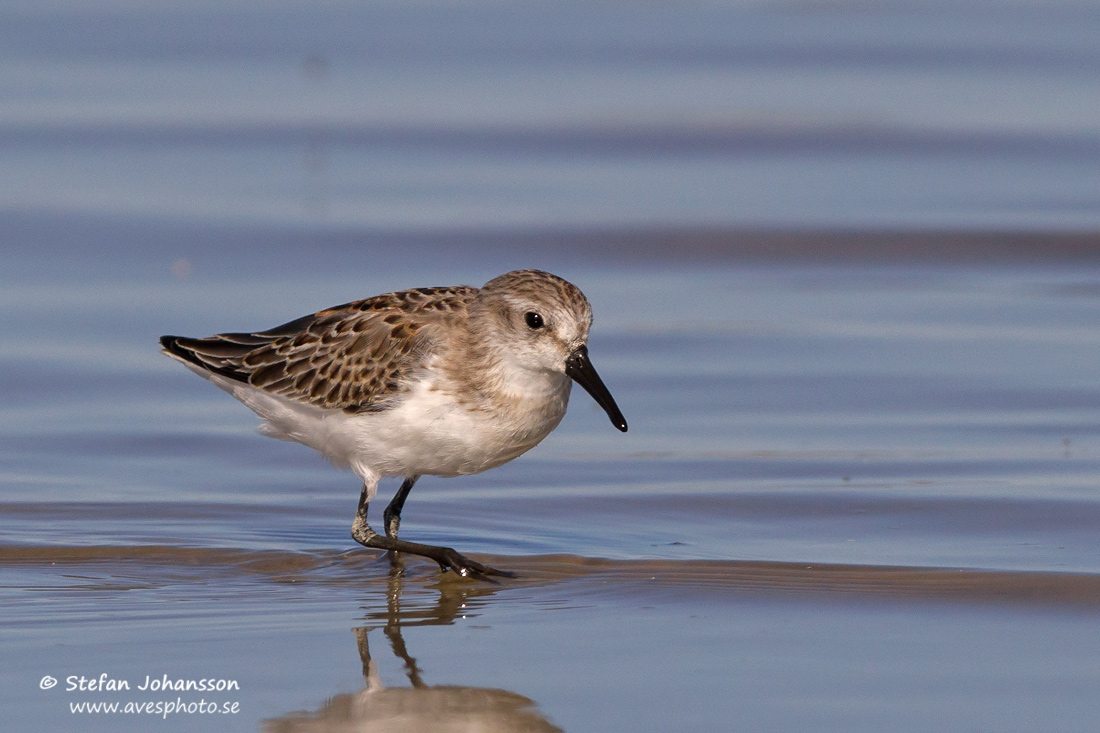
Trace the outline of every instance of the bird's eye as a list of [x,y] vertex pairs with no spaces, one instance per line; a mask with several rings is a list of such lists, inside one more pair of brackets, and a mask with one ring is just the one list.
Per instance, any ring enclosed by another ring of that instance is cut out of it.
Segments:
[[539,313],[531,311],[524,314],[524,318],[526,325],[533,330],[537,330],[544,326],[544,322],[542,317]]

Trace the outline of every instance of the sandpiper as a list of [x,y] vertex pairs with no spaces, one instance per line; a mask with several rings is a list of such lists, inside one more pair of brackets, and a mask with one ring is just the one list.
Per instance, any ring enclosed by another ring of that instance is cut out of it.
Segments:
[[[472,560],[449,548],[398,539],[401,510],[420,475],[453,476],[479,473],[512,460],[540,443],[562,420],[574,379],[597,401],[620,431],[627,431],[627,422],[588,358],[587,343],[593,315],[589,303],[577,286],[540,270],[518,270],[501,275],[479,288],[467,286],[420,288],[389,293],[329,308],[262,332],[221,334],[205,338],[162,336],[163,352],[234,396],[263,418],[261,432],[276,438],[299,442],[324,454],[335,466],[350,468],[363,482],[351,537],[368,548],[425,556],[462,576],[511,575]],[[367,523],[367,509],[382,477],[403,477],[403,483],[383,513],[384,537]]]

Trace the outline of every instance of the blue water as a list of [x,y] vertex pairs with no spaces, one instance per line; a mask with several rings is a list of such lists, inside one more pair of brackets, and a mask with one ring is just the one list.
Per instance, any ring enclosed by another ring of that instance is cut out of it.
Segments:
[[634,2],[563,3],[401,2],[118,4],[70,2],[7,5],[0,15],[0,211],[219,222],[436,231],[457,228],[639,226],[1094,228],[1100,221],[1100,9],[1092,2],[1027,3],[970,1],[873,3],[724,2],[670,5]]
[[[1070,267],[816,266],[720,266],[559,270],[588,289],[597,318],[590,351],[632,424],[626,436],[612,429],[594,402],[578,391],[563,427],[529,456],[481,476],[422,480],[406,518],[406,532],[421,524],[424,538],[506,555],[569,552],[592,557],[780,560],[1027,570],[1093,571],[1100,557],[1096,541],[1100,362],[1095,324],[1100,301],[1080,289],[1093,279]],[[342,548],[359,489],[352,475],[335,471],[311,451],[255,435],[257,420],[248,410],[157,352],[158,333],[256,330],[338,302],[422,280],[332,275],[274,279],[278,268],[266,263],[233,277],[161,275],[159,281],[5,287],[2,303],[11,318],[3,350],[9,406],[0,417],[8,501],[31,502],[42,512],[9,514],[4,533],[15,542],[54,542],[57,518],[78,501],[80,522],[64,538],[77,544],[148,541],[264,549]],[[480,282],[493,274],[484,261],[463,271],[420,275],[425,283]],[[369,266],[370,249],[341,264],[356,274]]]
[[[0,5],[0,655],[3,730],[344,730],[388,717],[386,731],[467,722],[487,730],[580,730],[1092,731],[1098,718],[1100,574],[1100,88],[1100,8],[1087,2],[801,3],[192,2],[183,6],[62,1]],[[624,436],[579,389],[560,428],[529,454],[481,476],[420,480],[403,513],[402,537],[452,545],[520,575],[500,586],[441,578],[431,563],[408,559],[402,576],[348,536],[360,487],[305,448],[260,437],[250,411],[157,352],[158,336],[263,329],[337,303],[405,287],[482,282],[517,267],[545,267],[582,287],[596,312],[589,352],[631,425]],[[240,714],[203,719],[70,713],[70,702],[150,699],[65,692],[65,676],[105,674],[138,682],[148,675],[239,679]]]

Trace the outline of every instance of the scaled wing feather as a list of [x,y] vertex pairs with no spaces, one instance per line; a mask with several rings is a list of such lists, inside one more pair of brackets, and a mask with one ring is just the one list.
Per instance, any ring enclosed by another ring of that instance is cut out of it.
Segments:
[[355,412],[384,410],[401,396],[404,386],[436,346],[435,325],[443,321],[465,317],[465,307],[477,292],[472,288],[426,288],[388,294],[327,309],[263,332],[222,334],[200,339],[166,336],[161,340],[166,350],[202,368],[288,398],[321,407]]

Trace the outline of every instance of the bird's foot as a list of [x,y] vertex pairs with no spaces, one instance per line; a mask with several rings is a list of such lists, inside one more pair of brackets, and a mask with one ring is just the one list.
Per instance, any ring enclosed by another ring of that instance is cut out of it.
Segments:
[[451,548],[440,548],[440,555],[434,558],[439,565],[442,571],[451,570],[461,577],[466,577],[486,579],[493,577],[499,577],[512,578],[516,577],[515,573],[496,569],[479,563],[464,556]]

